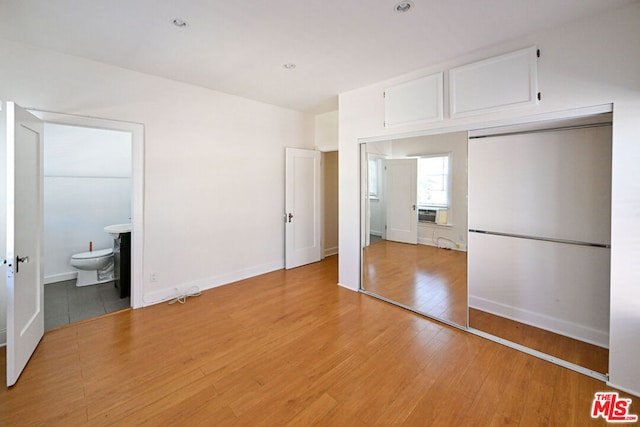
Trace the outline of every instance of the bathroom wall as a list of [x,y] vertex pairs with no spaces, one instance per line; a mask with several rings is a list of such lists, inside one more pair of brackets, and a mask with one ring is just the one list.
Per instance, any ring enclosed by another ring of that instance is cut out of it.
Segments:
[[70,257],[75,253],[88,251],[91,241],[95,250],[113,247],[113,237],[102,230],[106,225],[130,222],[131,210],[131,135],[125,132],[50,124],[45,124],[44,155],[44,266],[45,284],[75,278],[75,269],[69,265]]

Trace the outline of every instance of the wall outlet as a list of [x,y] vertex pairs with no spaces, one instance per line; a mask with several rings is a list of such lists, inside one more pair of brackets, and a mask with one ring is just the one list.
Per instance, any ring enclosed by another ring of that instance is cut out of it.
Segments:
[[151,273],[150,278],[151,282],[157,282],[157,275],[154,271],[154,273]]

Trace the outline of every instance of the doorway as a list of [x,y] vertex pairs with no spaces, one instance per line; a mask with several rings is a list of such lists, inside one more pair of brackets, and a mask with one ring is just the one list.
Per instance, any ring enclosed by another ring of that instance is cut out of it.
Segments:
[[[143,207],[144,185],[144,128],[142,124],[89,117],[31,110],[32,113],[42,120],[47,125],[59,125],[124,133],[130,136],[130,160],[131,164],[130,189],[130,214],[125,219],[131,223],[131,294],[128,306],[134,308],[139,308],[143,306],[142,290],[143,282],[142,268],[143,256]],[[110,247],[113,238],[106,233],[100,233],[98,235],[108,240],[101,243],[105,248]],[[95,250],[103,247],[94,246]],[[88,240],[86,246],[90,245]],[[45,211],[47,207],[45,202]]]
[[[114,237],[103,229],[110,225],[131,223],[132,163],[132,133],[115,130],[44,123],[44,156],[43,160],[44,192],[44,315],[45,331],[79,321],[131,307],[129,295],[116,287],[116,279],[119,275],[114,265]],[[98,270],[78,271],[79,265],[70,263],[71,258],[92,256],[96,260],[102,258],[107,265]]]

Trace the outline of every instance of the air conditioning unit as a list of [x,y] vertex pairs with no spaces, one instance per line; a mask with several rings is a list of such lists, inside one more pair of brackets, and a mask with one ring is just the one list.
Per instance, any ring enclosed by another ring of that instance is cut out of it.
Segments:
[[421,222],[439,224],[447,224],[447,209],[441,208],[418,208],[418,220]]

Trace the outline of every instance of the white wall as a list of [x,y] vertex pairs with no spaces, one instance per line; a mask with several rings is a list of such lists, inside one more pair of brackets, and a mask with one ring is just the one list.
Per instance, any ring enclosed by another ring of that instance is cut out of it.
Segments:
[[[281,268],[283,264],[284,147],[314,148],[314,116],[100,63],[0,40],[0,98],[14,101],[26,107],[71,114],[84,115],[145,124],[143,300],[146,305],[173,295],[175,288],[183,289],[195,285],[205,288]],[[149,281],[154,272],[158,281]],[[258,207],[260,218],[254,217]]]
[[316,115],[314,119],[315,121],[315,141],[316,149],[320,151],[334,151],[338,150],[338,110]]
[[92,241],[94,250],[113,247],[113,237],[103,230],[107,225],[131,222],[131,176],[132,172],[131,149],[131,135],[125,132],[60,125],[45,124],[44,155],[44,266],[45,284],[76,277],[76,270],[70,266],[70,258],[75,253],[88,251]]
[[[554,112],[610,103],[614,103],[612,199],[611,306],[610,337],[610,383],[640,396],[640,366],[637,362],[637,355],[640,351],[640,273],[640,233],[640,181],[636,168],[640,161],[640,60],[636,49],[640,42],[640,4],[636,3],[602,15],[513,41],[432,67],[342,94],[339,98],[340,200],[340,252],[339,281],[342,286],[357,290],[359,283],[359,194],[358,139],[422,131],[439,132],[479,128],[494,124],[502,124],[545,113],[549,117]],[[400,127],[391,131],[383,127],[384,116],[383,89],[389,86],[530,45],[536,45],[541,49],[538,70],[542,100],[537,106],[452,120],[447,118],[443,121],[425,125]]]

